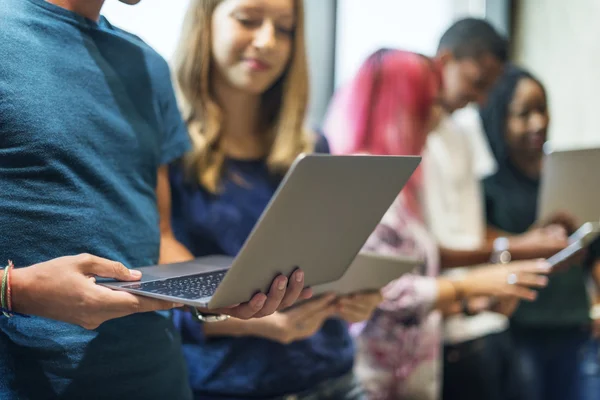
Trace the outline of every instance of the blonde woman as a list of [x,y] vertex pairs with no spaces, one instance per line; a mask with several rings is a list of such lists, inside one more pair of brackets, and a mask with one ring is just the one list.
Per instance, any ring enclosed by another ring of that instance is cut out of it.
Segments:
[[[194,256],[213,254],[236,255],[277,188],[283,175],[300,152],[328,152],[328,145],[324,138],[306,130],[304,124],[308,95],[308,82],[303,27],[303,5],[301,0],[194,0],[191,4],[181,40],[176,68],[181,104],[193,144],[193,150],[170,170],[173,236],[166,230],[161,257],[163,262],[174,262]],[[359,399],[363,396],[352,375],[354,351],[347,324],[367,319],[381,298],[377,295],[361,295],[331,303],[331,298],[315,300],[289,311],[249,321],[234,319],[210,323],[198,323],[189,313],[175,312],[174,320],[182,335],[190,382],[196,398],[227,399],[260,398]],[[291,279],[301,278],[296,273]]]

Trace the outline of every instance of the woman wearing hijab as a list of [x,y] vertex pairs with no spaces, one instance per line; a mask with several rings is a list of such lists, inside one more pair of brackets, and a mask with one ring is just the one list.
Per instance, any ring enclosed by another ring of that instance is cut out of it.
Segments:
[[[480,110],[483,126],[492,152],[497,164],[497,170],[495,174],[486,178],[483,183],[484,187],[488,225],[498,231],[510,234],[518,234],[528,231],[536,222],[538,196],[543,155],[543,146],[547,139],[549,120],[546,91],[541,82],[529,73],[514,66],[509,66]],[[553,274],[547,287],[540,291],[537,301],[532,303],[521,303],[511,319],[511,327],[520,360],[524,397],[529,400],[562,400],[583,398],[580,383],[580,358],[590,335],[589,302],[585,288],[586,273],[585,268],[598,258],[592,250],[589,259],[583,265],[574,265],[564,271]],[[551,222],[562,222],[567,230],[572,230],[575,224],[570,223],[568,216],[560,216]],[[600,393],[595,393],[590,399],[599,397]]]

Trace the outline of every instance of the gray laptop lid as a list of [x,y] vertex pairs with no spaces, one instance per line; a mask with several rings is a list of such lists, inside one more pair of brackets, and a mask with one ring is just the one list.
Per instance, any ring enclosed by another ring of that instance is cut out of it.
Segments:
[[[279,273],[289,275],[297,266],[307,271],[305,284],[309,286],[339,279],[344,273],[419,164],[421,157],[379,156],[363,155],[339,156],[312,154],[298,158],[288,173],[236,258],[230,270],[210,301],[210,307],[220,307],[247,301],[254,293],[268,289],[273,278]],[[257,283],[250,288],[248,282]]]
[[548,147],[547,154],[544,160],[541,183],[538,201],[538,218],[543,219],[560,210],[567,211],[576,217],[578,223],[582,224],[586,222],[599,221],[600,215],[600,180],[598,176],[600,169],[600,148],[596,148],[572,150],[552,150]]

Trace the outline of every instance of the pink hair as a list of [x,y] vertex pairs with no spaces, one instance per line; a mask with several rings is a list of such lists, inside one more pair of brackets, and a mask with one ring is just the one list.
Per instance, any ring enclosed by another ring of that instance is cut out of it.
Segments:
[[[366,153],[380,155],[420,155],[425,145],[430,115],[440,87],[440,75],[434,62],[418,54],[399,50],[386,49],[375,52],[363,64],[354,78],[344,87],[337,92],[330,105],[324,125],[324,130],[333,154],[345,154]],[[418,201],[418,190],[420,186],[420,171],[417,170],[404,190],[409,209],[421,217]]]

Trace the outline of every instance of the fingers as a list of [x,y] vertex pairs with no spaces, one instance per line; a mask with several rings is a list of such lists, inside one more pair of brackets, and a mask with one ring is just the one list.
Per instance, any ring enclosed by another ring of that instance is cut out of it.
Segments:
[[310,315],[304,320],[299,321],[304,322],[311,326],[316,326],[314,325],[320,326],[327,319],[333,316],[338,312],[338,308],[334,305],[329,305],[314,313]]
[[367,294],[358,295],[348,298],[341,299],[338,303],[338,315],[341,314],[345,315],[343,319],[349,322],[360,322],[369,319],[375,309],[382,301],[382,297],[380,293],[371,293]]
[[267,300],[267,296],[263,293],[259,293],[252,297],[252,298],[249,302],[238,305],[237,306],[214,310],[212,312],[219,314],[224,314],[229,315],[235,318],[246,320],[255,317],[259,311],[263,308]]
[[547,286],[548,282],[548,277],[525,272],[521,272],[516,274],[517,281],[516,283],[523,286],[534,288],[543,288]]
[[98,288],[104,292],[100,298],[99,296],[102,310],[111,314],[108,319],[116,318],[136,313],[168,310],[174,308],[182,307],[183,304],[160,300],[148,297],[138,296],[127,292],[108,289],[98,286]]
[[492,297],[486,296],[480,296],[469,299],[468,304],[468,308],[471,312],[475,313],[479,313],[491,308],[493,301]]
[[381,301],[375,302],[373,296],[365,297],[367,296],[361,296],[356,298],[348,297],[342,298],[336,303],[341,307],[345,309],[350,309],[362,312],[369,312],[377,306]]
[[560,225],[553,224],[545,228],[545,231],[547,235],[551,238],[555,240],[566,241],[568,238],[567,230],[564,226]]
[[335,294],[329,294],[309,301],[292,309],[288,314],[295,320],[301,320],[309,318],[314,314],[318,313],[328,308],[335,298]]
[[540,259],[536,260],[520,261],[511,262],[507,267],[506,265],[506,270],[510,272],[524,272],[536,274],[547,274],[551,272],[552,268],[550,264],[544,259]]
[[576,218],[569,213],[565,211],[560,211],[553,214],[548,220],[549,223],[560,224],[566,228],[569,233],[574,232],[577,228],[578,224],[577,223]]
[[355,310],[347,308],[340,310],[336,313],[340,318],[349,323],[356,323],[361,322],[369,318],[369,315],[365,315],[365,313]]
[[342,314],[347,315],[353,315],[354,321],[356,322],[365,320],[369,318],[373,312],[375,308],[367,306],[360,304],[345,304],[339,303],[336,310],[338,315]]
[[140,279],[142,275],[140,271],[130,270],[121,263],[103,258],[88,254],[82,254],[74,256],[74,260],[82,272],[89,275],[93,275],[105,278],[111,278],[123,281],[135,281]]
[[140,296],[135,296],[134,294],[135,300],[133,306],[134,312],[145,312],[158,311],[169,310],[175,308],[179,308],[185,306],[181,303],[178,303],[156,299]]
[[519,298],[504,298],[499,301],[495,306],[491,308],[491,312],[492,311],[508,316],[512,315],[516,309],[519,304]]
[[279,305],[278,309],[281,310],[286,308],[294,304],[298,299],[300,295],[304,288],[304,272],[298,268],[291,276],[288,283],[288,286],[283,299]]
[[256,312],[255,317],[262,317],[273,314],[279,308],[286,293],[286,289],[288,285],[288,279],[284,276],[278,276],[273,282],[270,289],[265,302],[263,306],[260,310]]
[[521,299],[530,301],[534,301],[537,297],[537,291],[518,285],[511,285],[511,286],[508,291],[508,294]]
[[358,302],[348,298],[343,298],[336,302],[336,303],[338,307],[338,310],[346,310],[363,311],[369,310],[371,308],[370,304],[362,302]]
[[307,300],[313,297],[313,289],[311,288],[304,288],[301,292],[298,298],[300,300]]

